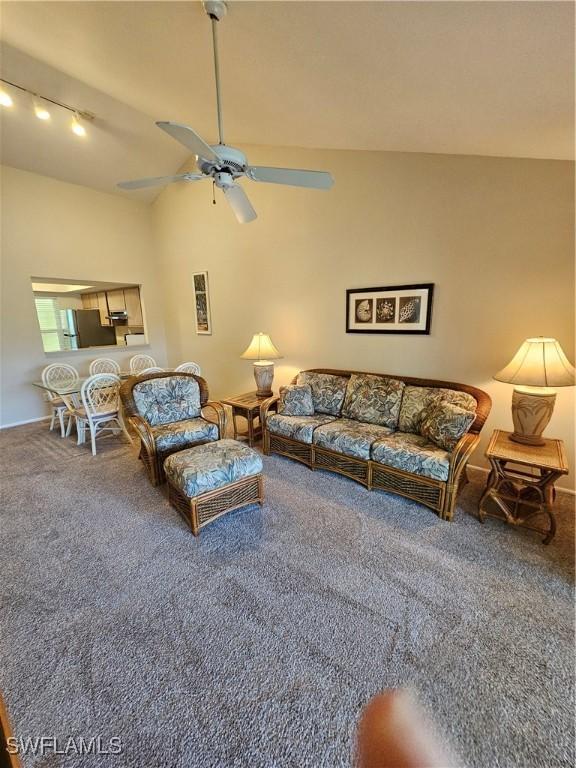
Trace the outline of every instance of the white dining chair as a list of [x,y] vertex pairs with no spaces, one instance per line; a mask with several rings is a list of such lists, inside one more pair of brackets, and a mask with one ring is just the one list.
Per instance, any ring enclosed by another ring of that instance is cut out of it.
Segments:
[[99,373],[111,373],[116,375],[120,375],[120,366],[114,359],[102,357],[104,358],[97,358],[90,363],[89,370],[90,376]]
[[73,412],[77,431],[77,441],[79,445],[84,443],[86,438],[86,426],[89,428],[91,440],[92,454],[96,456],[96,436],[105,431],[115,434],[124,433],[130,442],[133,442],[121,418],[119,410],[120,406],[119,397],[120,377],[114,374],[106,373],[100,373],[89,377],[83,383],[81,389],[82,406],[76,407]]
[[147,368],[140,371],[136,374],[139,376],[146,375],[144,374],[160,373],[164,372],[164,369],[160,367],[154,366],[153,367]]
[[[79,375],[77,370],[71,365],[64,363],[55,363],[45,367],[41,374],[42,382],[45,386],[58,388],[71,387],[79,380]],[[57,393],[47,390],[47,398],[51,408],[51,414],[50,431],[54,429],[57,420],[59,421],[61,437],[65,437],[67,433],[66,422],[65,424],[66,416],[71,419],[71,412],[69,407],[63,398]]]
[[156,361],[151,356],[143,354],[135,354],[130,360],[130,372],[132,375],[136,375],[148,368],[152,367],[156,367]]
[[184,362],[179,365],[174,369],[176,372],[180,372],[191,373],[195,375],[201,375],[201,368],[197,363],[193,362]]

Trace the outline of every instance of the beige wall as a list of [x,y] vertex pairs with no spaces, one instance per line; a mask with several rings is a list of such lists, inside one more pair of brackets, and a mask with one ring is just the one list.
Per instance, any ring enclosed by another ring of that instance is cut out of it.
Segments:
[[[284,384],[300,367],[329,366],[448,379],[482,386],[494,399],[493,411],[473,463],[481,463],[486,440],[493,427],[511,428],[511,387],[491,380],[492,374],[506,364],[526,336],[543,335],[558,337],[569,358],[574,361],[573,164],[565,162],[395,153],[316,151],[250,147],[248,155],[252,163],[332,170],[336,182],[332,192],[318,192],[243,182],[260,217],[250,225],[237,225],[220,193],[213,207],[209,183],[170,186],[160,195],[153,207],[157,252],[162,265],[170,364],[190,359],[200,362],[214,397],[253,389],[251,364],[238,358],[255,331],[266,330],[285,357],[277,363],[275,385]],[[419,282],[436,283],[431,336],[345,334],[345,289]],[[191,272],[206,269],[209,273],[212,309],[213,336],[195,335]],[[564,438],[574,467],[574,389],[559,390],[555,413],[546,434]],[[564,484],[574,488],[574,470]]]
[[151,235],[150,207],[146,205],[4,166],[1,181],[2,246],[1,377],[1,424],[6,425],[42,416],[47,412],[40,392],[29,384],[38,379],[44,366],[59,359],[69,361],[85,374],[91,359],[105,354],[118,360],[124,369],[135,350],[107,348],[103,351],[82,351],[45,355],[42,346],[29,277],[68,278],[81,283],[87,280],[141,284],[150,343],[149,350],[161,366],[166,363],[164,323],[162,301],[158,286],[158,275]]

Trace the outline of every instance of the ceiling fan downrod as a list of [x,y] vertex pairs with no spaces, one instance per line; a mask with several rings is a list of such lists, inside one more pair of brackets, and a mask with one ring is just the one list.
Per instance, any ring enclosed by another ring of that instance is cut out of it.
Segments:
[[221,99],[219,66],[217,32],[217,23],[226,15],[227,11],[226,3],[221,0],[206,0],[204,3],[205,10],[211,20],[214,65],[216,92],[216,99],[219,141],[220,146],[224,144],[222,110]]

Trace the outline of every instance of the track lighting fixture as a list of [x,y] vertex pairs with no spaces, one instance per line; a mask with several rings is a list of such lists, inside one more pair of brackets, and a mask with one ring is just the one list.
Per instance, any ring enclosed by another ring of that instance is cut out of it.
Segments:
[[85,125],[86,121],[91,121],[96,118],[93,114],[40,94],[25,87],[4,79],[0,77],[0,82],[4,83],[6,87],[0,89],[0,106],[7,107],[12,107],[14,103],[13,99],[10,93],[10,89],[16,89],[27,94],[31,97],[34,113],[39,120],[48,121],[52,115],[47,105],[52,105],[68,111],[72,113],[71,129],[74,134],[80,137],[84,137],[87,133]]

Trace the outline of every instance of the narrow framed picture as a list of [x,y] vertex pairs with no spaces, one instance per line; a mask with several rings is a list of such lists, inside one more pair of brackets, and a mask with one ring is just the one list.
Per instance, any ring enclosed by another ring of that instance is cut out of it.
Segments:
[[346,290],[346,333],[377,333],[384,334],[397,333],[429,335],[431,326],[433,291],[434,283],[352,289]]
[[210,335],[212,334],[208,277],[208,273],[204,271],[193,273],[194,302],[197,334]]

